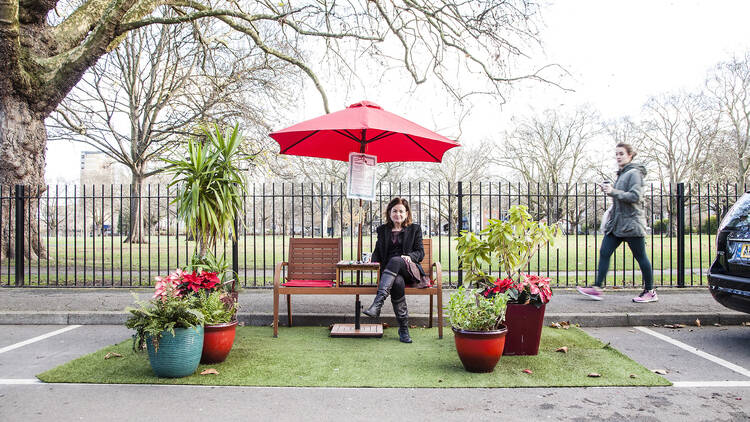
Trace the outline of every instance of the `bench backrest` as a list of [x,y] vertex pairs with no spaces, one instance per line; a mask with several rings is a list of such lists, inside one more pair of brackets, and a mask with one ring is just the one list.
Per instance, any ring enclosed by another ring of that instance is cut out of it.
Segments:
[[340,261],[342,256],[342,238],[289,238],[289,244],[288,267],[288,279],[293,280],[336,280],[336,263]]
[[426,275],[428,275],[432,280],[432,271],[433,267],[432,266],[433,262],[432,245],[432,239],[429,238],[425,239],[423,238],[424,257],[421,263],[423,269]]

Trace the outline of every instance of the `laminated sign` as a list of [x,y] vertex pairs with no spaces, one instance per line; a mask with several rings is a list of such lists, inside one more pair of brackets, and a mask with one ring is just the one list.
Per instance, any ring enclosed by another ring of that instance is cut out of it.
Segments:
[[347,178],[347,198],[354,199],[361,199],[371,201],[375,201],[375,172],[377,161],[377,156],[360,153],[349,153],[349,168]]

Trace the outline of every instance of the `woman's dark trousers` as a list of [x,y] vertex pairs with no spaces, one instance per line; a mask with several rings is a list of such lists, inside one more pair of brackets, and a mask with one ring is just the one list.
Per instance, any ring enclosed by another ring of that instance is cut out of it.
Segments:
[[401,342],[411,343],[408,328],[408,312],[405,295],[405,279],[410,279],[411,275],[408,272],[406,264],[403,258],[397,256],[389,259],[387,264],[380,277],[377,294],[371,306],[362,313],[371,317],[379,317],[383,305],[386,298],[390,295],[396,318],[399,324],[399,338]]
[[651,264],[646,254],[645,241],[645,237],[629,237],[621,238],[609,233],[603,238],[600,250],[600,255],[596,280],[594,284],[598,287],[602,287],[605,278],[608,271],[611,257],[616,249],[624,240],[630,249],[641,270],[645,290],[653,290],[653,273]]

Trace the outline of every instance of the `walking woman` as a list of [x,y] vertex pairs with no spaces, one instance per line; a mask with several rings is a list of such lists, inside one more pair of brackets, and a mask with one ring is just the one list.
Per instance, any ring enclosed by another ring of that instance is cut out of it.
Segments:
[[616,249],[623,241],[627,243],[635,259],[639,264],[642,274],[644,289],[633,301],[639,303],[655,302],[659,299],[653,288],[653,273],[651,264],[646,255],[645,243],[646,225],[645,215],[642,201],[644,181],[646,170],[643,165],[631,161],[637,155],[630,144],[618,143],[615,150],[615,156],[619,168],[614,186],[605,182],[601,186],[602,191],[613,199],[613,204],[609,214],[609,218],[604,227],[604,237],[601,244],[598,268],[595,285],[591,287],[577,287],[578,291],[592,299],[597,300],[602,300],[602,285],[607,274],[611,257]]
[[381,263],[380,269],[381,273],[376,296],[373,303],[363,314],[374,318],[379,317],[381,309],[386,298],[390,295],[395,315],[399,325],[399,341],[406,343],[412,343],[409,333],[408,314],[405,293],[405,286],[413,286],[422,287],[420,281],[425,275],[420,263],[424,257],[424,251],[422,239],[422,228],[413,222],[408,200],[397,197],[390,201],[385,212],[386,223],[377,228],[377,241],[372,256],[372,261]]

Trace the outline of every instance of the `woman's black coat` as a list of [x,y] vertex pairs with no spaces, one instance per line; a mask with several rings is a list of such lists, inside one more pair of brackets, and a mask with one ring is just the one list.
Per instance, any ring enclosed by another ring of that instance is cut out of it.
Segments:
[[[424,253],[422,229],[419,224],[412,224],[403,228],[404,235],[402,247],[404,255],[408,255],[414,263],[421,263],[424,257]],[[377,241],[372,254],[371,261],[381,263],[381,273],[387,263],[382,261],[388,257],[388,246],[392,244],[392,228],[386,224],[380,226],[376,229],[377,235]],[[421,265],[418,265],[421,275],[425,275]]]

